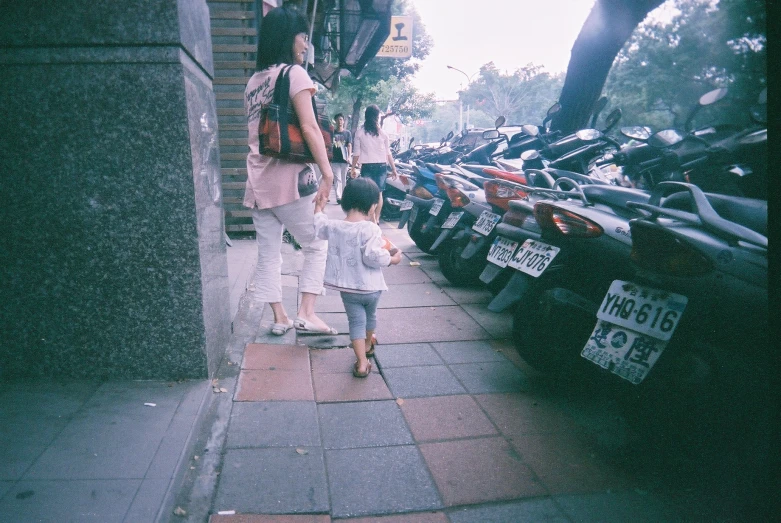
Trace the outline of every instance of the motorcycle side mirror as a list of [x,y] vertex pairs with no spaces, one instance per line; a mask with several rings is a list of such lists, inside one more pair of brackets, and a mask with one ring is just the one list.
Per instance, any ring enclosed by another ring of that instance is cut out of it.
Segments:
[[523,152],[520,157],[522,161],[529,161],[534,160],[540,157],[540,155],[538,151],[531,149]]
[[498,130],[494,129],[492,130],[487,130],[482,133],[482,138],[486,140],[493,140],[499,138],[500,134]]
[[622,112],[620,108],[614,108],[608,115],[605,120],[606,126],[602,132],[605,133],[609,132],[620,120],[622,115]]
[[445,141],[447,141],[451,140],[454,135],[453,131],[450,131],[444,140]]
[[542,126],[547,129],[546,124],[551,120],[553,116],[561,110],[561,105],[559,102],[555,102],[548,110],[546,116],[542,122]]
[[495,128],[497,129],[502,126],[506,122],[506,118],[503,116],[499,116],[495,121]]
[[758,99],[758,104],[766,104],[767,102],[767,88],[764,88],[760,93]]
[[603,135],[600,131],[596,129],[585,129],[575,132],[577,138],[583,141],[593,141],[598,139]]
[[678,143],[684,139],[684,135],[675,129],[665,129],[653,134],[648,138],[647,143],[651,146],[657,148],[662,148],[669,147]]
[[622,127],[620,130],[621,134],[629,138],[642,141],[646,141],[650,137],[652,133],[650,128],[646,126],[630,126],[628,127]]
[[684,129],[687,133],[691,128],[691,123],[699,110],[703,107],[714,103],[720,100],[726,96],[728,89],[724,88],[720,88],[708,92],[702,95],[699,100],[697,105],[692,108],[686,119],[684,126]]
[[710,105],[720,100],[726,96],[728,92],[728,88],[720,88],[708,92],[701,96],[699,100],[699,105],[702,106]]
[[536,136],[539,134],[539,130],[537,126],[527,124],[522,126],[522,130],[524,134],[531,136]]

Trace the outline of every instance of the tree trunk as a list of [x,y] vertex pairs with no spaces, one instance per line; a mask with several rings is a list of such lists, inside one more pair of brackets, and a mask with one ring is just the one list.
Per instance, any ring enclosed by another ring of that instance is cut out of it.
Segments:
[[664,0],[597,0],[585,22],[573,46],[562,91],[559,100],[563,109],[552,119],[552,130],[560,130],[564,134],[572,133],[586,126],[593,106],[599,97],[614,60],[616,56],[639,23],[644,19],[648,12],[661,4]]

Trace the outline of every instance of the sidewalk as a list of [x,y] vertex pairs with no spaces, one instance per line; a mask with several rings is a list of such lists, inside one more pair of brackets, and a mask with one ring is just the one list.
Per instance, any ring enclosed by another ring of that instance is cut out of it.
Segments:
[[[557,392],[526,366],[511,347],[510,316],[486,311],[487,291],[452,287],[441,275],[435,257],[418,252],[405,231],[383,224],[386,234],[406,253],[403,263],[385,270],[389,291],[381,298],[376,356],[371,377],[357,380],[350,373],[354,357],[347,336],[270,336],[271,312],[244,290],[254,268],[255,242],[236,241],[228,248],[233,334],[215,380],[182,382],[35,383],[15,384],[0,391],[0,521],[36,521],[274,523],[328,522],[349,519],[356,522],[667,521],[684,520],[668,497],[654,495],[665,478],[650,482],[633,477],[631,466],[614,467],[604,450],[620,440],[623,429],[600,398]],[[284,303],[292,315],[297,307],[297,273],[303,259],[287,244],[283,254]],[[341,333],[347,332],[347,321],[338,294],[318,298],[317,312]],[[341,209],[329,204],[327,213],[340,217]],[[690,508],[700,519],[711,519],[697,508]]]
[[[405,231],[384,223],[384,232],[406,253],[403,263],[385,270],[389,291],[383,295],[378,313],[378,344],[372,373],[366,380],[352,377],[353,351],[348,348],[347,321],[338,294],[318,298],[317,313],[341,333],[336,336],[297,336],[293,330],[281,337],[270,336],[271,313],[247,293],[234,323],[234,336],[217,384],[229,392],[219,395],[214,424],[199,440],[207,452],[191,459],[188,480],[176,502],[188,515],[171,521],[203,521],[207,514],[211,523],[295,523],[349,520],[359,522],[667,521],[682,519],[672,506],[639,487],[638,482],[596,455],[594,430],[607,439],[621,432],[604,413],[591,416],[599,422],[575,420],[579,406],[568,397],[551,392],[518,357],[510,342],[511,315],[490,313],[484,308],[490,297],[486,290],[455,288],[441,276],[436,259],[417,250]],[[289,314],[296,310],[298,254],[289,248],[284,256],[284,301]],[[336,205],[326,208],[330,216],[343,216]]]

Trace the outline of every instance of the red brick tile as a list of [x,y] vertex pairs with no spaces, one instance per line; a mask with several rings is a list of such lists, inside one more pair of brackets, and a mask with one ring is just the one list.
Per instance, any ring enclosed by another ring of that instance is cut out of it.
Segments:
[[625,474],[601,459],[591,447],[585,435],[572,433],[550,433],[514,436],[512,443],[525,462],[531,467],[551,494],[601,492],[610,489],[631,489],[638,485]]
[[512,437],[525,434],[536,434],[556,432],[578,432],[582,430],[574,420],[557,405],[545,398],[522,393],[507,393],[505,394],[486,394],[474,396],[478,403],[484,408],[488,415],[503,434]]
[[404,399],[401,409],[410,427],[412,434],[416,441],[429,441],[491,435],[497,434],[493,425],[473,399],[467,395],[446,396]]
[[235,400],[240,401],[309,401],[314,400],[314,396],[310,371],[259,370],[241,370]]
[[248,344],[245,349],[244,358],[242,364],[242,369],[265,370],[274,370],[305,371],[309,370],[309,351],[305,346],[293,345],[255,344]]
[[411,513],[394,515],[366,517],[343,519],[336,519],[332,521],[342,521],[346,523],[448,523],[448,517],[442,512],[427,512],[423,513]]
[[233,515],[211,515],[208,523],[331,523],[331,518],[327,515],[264,515],[242,514],[237,514]]
[[[311,358],[312,372],[317,374],[322,373],[352,373],[352,369],[356,359],[353,349],[349,348],[341,349],[311,349],[310,354]],[[379,372],[376,363],[370,359],[372,363],[372,372]]]
[[536,480],[532,471],[525,465],[512,447],[503,438],[496,437],[421,444],[420,449],[439,489],[446,506],[480,503],[491,501],[539,496],[547,494],[545,487]]
[[356,378],[351,373],[327,374],[312,374],[316,402],[322,402],[360,401],[371,400],[392,399],[392,396],[382,376],[378,373],[372,372],[367,378]]

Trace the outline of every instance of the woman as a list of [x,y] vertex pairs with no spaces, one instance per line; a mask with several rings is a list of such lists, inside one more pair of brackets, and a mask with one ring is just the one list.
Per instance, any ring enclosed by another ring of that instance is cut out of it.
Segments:
[[335,130],[333,137],[333,157],[331,163],[332,169],[334,173],[334,184],[336,195],[336,203],[340,204],[343,191],[346,185],[346,178],[348,166],[352,152],[352,136],[350,131],[344,128],[345,119],[342,113],[339,113],[334,116]]
[[[251,209],[258,247],[258,258],[254,284],[259,299],[270,304],[274,317],[271,334],[282,335],[294,326],[299,333],[337,333],[314,314],[316,296],[323,293],[323,280],[328,243],[314,236],[314,205],[316,201],[326,202],[332,185],[333,175],[322,136],[312,108],[314,85],[302,65],[308,48],[307,23],[304,16],[291,7],[284,6],[271,10],[263,19],[258,40],[257,69],[247,84],[244,101],[248,122],[248,133],[247,182],[243,205]],[[289,64],[294,64],[290,71],[290,99],[299,121],[303,136],[322,174],[319,184],[313,171],[307,164],[264,156],[259,153],[258,127],[261,105],[272,102],[275,82],[281,69]],[[282,234],[284,229],[288,230],[303,248],[304,262],[299,278],[300,304],[295,322],[291,320],[282,304],[281,265]]]
[[354,142],[352,170],[355,174],[358,162],[362,157],[361,175],[372,179],[380,189],[380,198],[372,220],[376,223],[379,223],[383,200],[382,193],[385,188],[388,163],[392,170],[392,179],[396,178],[397,174],[389,144],[389,138],[380,127],[379,123],[380,115],[380,108],[376,105],[371,105],[366,108],[364,125],[356,131]]

